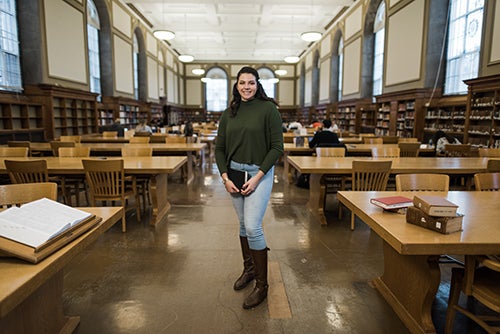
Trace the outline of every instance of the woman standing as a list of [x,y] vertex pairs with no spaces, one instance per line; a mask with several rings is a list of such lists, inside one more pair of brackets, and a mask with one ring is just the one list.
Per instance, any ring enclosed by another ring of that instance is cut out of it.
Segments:
[[[233,97],[229,108],[224,111],[220,119],[215,153],[217,165],[227,192],[230,193],[239,221],[240,226],[239,230],[240,242],[244,263],[244,271],[234,284],[234,290],[241,290],[255,279],[256,283],[252,293],[244,300],[243,308],[248,309],[256,306],[266,299],[268,287],[267,278],[267,245],[263,234],[262,222],[270,197],[273,184],[274,165],[283,152],[282,120],[275,101],[267,96],[259,80],[258,72],[250,67],[244,67],[238,72],[236,82],[233,88]],[[246,172],[250,178],[239,188],[235,185],[236,179],[231,180],[227,173],[234,175],[235,171]]]

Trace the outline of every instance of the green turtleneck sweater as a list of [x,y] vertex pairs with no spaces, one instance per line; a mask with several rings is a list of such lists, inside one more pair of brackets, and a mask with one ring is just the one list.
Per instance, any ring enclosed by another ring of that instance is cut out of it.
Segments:
[[238,163],[253,164],[257,164],[265,174],[272,167],[283,153],[283,142],[282,123],[281,116],[274,103],[258,99],[253,99],[246,102],[242,101],[235,117],[231,117],[231,111],[229,108],[224,111],[220,119],[218,130],[215,153],[217,166],[221,174],[227,171],[230,159]]

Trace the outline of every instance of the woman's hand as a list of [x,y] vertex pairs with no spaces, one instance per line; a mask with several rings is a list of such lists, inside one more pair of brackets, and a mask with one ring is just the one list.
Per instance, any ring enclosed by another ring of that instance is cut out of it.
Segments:
[[241,190],[241,194],[244,196],[251,195],[249,194],[253,193],[259,184],[260,183],[260,179],[264,176],[263,172],[259,170],[259,172],[253,177],[248,180],[243,186]]

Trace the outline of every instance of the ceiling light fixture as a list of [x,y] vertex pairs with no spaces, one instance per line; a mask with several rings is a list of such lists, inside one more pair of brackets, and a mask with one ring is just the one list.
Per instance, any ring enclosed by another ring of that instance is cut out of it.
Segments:
[[317,41],[321,39],[322,35],[320,32],[314,31],[307,31],[309,32],[305,32],[300,35],[301,39],[308,42],[313,42]]
[[210,81],[210,78],[204,77],[200,79],[203,83],[208,83],[206,82]]
[[276,71],[275,69],[275,74],[279,76],[282,76],[287,74],[287,70],[281,69],[277,69]]
[[288,63],[296,63],[301,59],[297,56],[288,56],[284,58],[284,61]]
[[[175,33],[169,30],[162,29],[158,29],[153,32],[154,37],[158,38],[158,39],[167,41],[175,38]],[[165,1],[163,1],[162,4],[162,27],[166,26],[165,25]]]
[[311,0],[310,11],[310,31],[304,32],[300,35],[301,39],[307,42],[314,42],[320,40],[322,36],[322,33],[315,31],[312,29],[312,25],[314,13],[314,5],[313,0]]
[[280,81],[279,78],[271,78],[267,80],[270,81],[268,82],[275,84],[279,82]]
[[161,40],[167,40],[165,41],[171,40],[175,38],[175,33],[171,31],[167,30],[155,30],[153,33],[153,35],[157,38]]
[[205,70],[201,68],[194,68],[196,69],[192,69],[192,73],[196,75],[203,75],[205,72]]
[[188,63],[194,61],[194,56],[186,54],[182,54],[178,56],[179,61],[183,62],[184,63]]

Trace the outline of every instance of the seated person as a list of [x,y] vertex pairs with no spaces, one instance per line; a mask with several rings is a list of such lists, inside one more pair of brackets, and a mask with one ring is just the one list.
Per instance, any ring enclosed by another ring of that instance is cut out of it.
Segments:
[[119,118],[118,117],[110,127],[109,125],[109,128],[103,131],[117,131],[117,135],[118,137],[122,137],[124,136],[124,132],[125,130],[121,123]]
[[320,147],[337,147],[335,146],[343,147],[344,145],[340,143],[337,134],[333,132],[332,127],[332,123],[330,119],[326,119],[322,121],[323,125],[323,129],[316,132],[313,137],[309,142],[309,148]]
[[461,142],[456,138],[448,134],[447,134],[443,131],[440,130],[435,133],[433,140],[436,146],[436,154],[439,155],[446,155],[445,148],[446,144],[461,144]]
[[299,120],[295,120],[297,121],[292,122],[288,125],[288,129],[289,131],[292,130],[292,131],[295,130],[300,130],[302,127],[302,125]]
[[135,131],[137,133],[147,133],[152,134],[152,128],[145,123],[147,122],[143,119],[141,119],[140,121],[139,119],[139,124],[136,126]]

